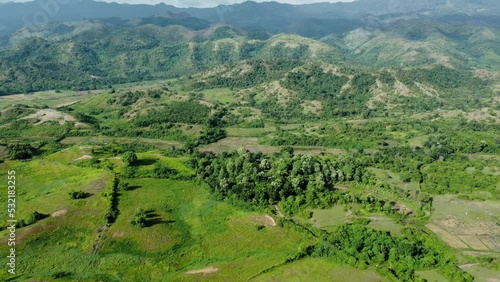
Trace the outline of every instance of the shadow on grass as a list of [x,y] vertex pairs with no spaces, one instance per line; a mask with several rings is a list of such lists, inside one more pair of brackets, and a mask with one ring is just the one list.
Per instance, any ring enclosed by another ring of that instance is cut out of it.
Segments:
[[140,159],[133,163],[135,164],[132,165],[137,166],[147,166],[155,164],[157,161],[157,159]]
[[147,213],[146,218],[145,227],[151,227],[160,224],[166,224],[173,223],[176,221],[174,220],[164,220],[159,214],[155,213],[154,214],[154,210],[149,210],[145,212]]
[[142,186],[129,186],[126,191],[133,191],[137,189],[142,188]]

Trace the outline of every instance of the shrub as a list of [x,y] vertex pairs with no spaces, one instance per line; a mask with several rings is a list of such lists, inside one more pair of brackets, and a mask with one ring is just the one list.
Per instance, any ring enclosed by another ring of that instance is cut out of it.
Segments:
[[82,199],[87,197],[88,195],[88,194],[80,190],[81,191],[71,191],[69,194],[70,198],[73,199]]
[[141,208],[134,216],[133,221],[132,219],[131,224],[137,226],[141,228],[144,228],[146,223],[147,213]]
[[128,151],[124,153],[122,157],[123,162],[128,166],[133,165],[138,159],[137,155],[132,151]]

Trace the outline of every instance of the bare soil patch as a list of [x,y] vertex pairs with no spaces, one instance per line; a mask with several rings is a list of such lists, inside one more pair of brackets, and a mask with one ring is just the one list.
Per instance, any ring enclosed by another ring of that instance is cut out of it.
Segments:
[[276,222],[273,217],[270,217],[272,216],[265,214],[267,215],[255,215],[250,217],[250,220],[255,223],[266,226],[267,227],[272,227],[276,226]]
[[88,155],[85,155],[83,156],[73,160],[74,161],[78,161],[83,160],[92,159],[92,156]]
[[49,216],[54,217],[59,217],[64,215],[67,214],[67,209],[63,209],[59,210],[55,212],[54,212]]
[[125,232],[115,232],[112,234],[112,238],[123,238],[125,236]]
[[106,188],[106,183],[108,179],[108,177],[102,177],[102,178],[95,180],[85,185],[82,190],[89,193],[94,194],[101,192],[104,192]]
[[212,266],[210,266],[205,268],[197,270],[192,270],[185,273],[189,275],[199,274],[203,274],[203,276],[207,276],[208,275],[217,273],[219,270],[219,268]]

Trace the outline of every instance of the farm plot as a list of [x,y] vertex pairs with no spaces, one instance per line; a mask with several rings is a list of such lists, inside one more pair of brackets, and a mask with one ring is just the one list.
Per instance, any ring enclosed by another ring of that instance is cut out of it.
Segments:
[[[259,144],[258,138],[250,137],[228,137],[214,143],[200,147],[200,151],[205,152],[212,152],[216,154],[233,151],[243,148],[252,152],[261,152],[265,154],[271,154],[279,151],[281,147],[266,145]],[[345,150],[311,146],[291,146],[294,148],[295,154],[311,155],[328,154],[341,155],[346,153]]]
[[432,215],[431,222],[426,226],[438,235],[444,241],[452,247],[462,249],[470,249],[482,251],[500,251],[500,228],[497,224],[500,213],[500,206],[495,201],[467,201],[458,199],[454,196],[445,195],[447,196],[435,196],[433,205],[435,209]]

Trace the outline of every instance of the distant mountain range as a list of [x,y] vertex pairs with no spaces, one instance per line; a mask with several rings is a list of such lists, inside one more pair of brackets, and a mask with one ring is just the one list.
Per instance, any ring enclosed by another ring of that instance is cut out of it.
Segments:
[[[459,0],[427,0],[419,2],[384,0],[362,0],[350,3],[297,5],[280,4],[276,2],[258,3],[253,2],[205,9],[184,9],[166,5],[131,5],[80,0],[69,0],[68,4],[50,8],[59,11],[50,15],[39,6],[47,2],[9,3],[0,6],[0,26],[4,26],[0,40],[0,95],[50,89],[93,89],[117,83],[193,75],[223,65],[234,65],[246,60],[285,60],[290,67],[295,65],[294,61],[327,63],[365,69],[392,68],[400,69],[434,65],[440,65],[452,69],[479,69],[500,70],[500,1],[486,0],[463,1]],[[49,20],[45,25],[23,27],[23,22],[32,21],[36,13],[46,15]]]
[[484,26],[500,26],[500,1],[494,0],[424,0],[420,1],[376,0],[362,0],[346,3],[324,3],[301,5],[294,5],[271,2],[258,3],[250,1],[233,5],[223,5],[213,8],[177,8],[173,6],[164,4],[152,5],[135,5],[100,2],[89,0],[67,0],[66,4],[58,4],[54,5],[57,1],[36,0],[32,2],[18,3],[4,3],[0,9],[0,37],[9,35],[20,28],[34,24],[43,23],[50,21],[73,21],[87,19],[98,19],[115,17],[127,19],[159,16],[169,12],[195,17],[210,23],[224,23],[247,29],[256,29],[274,33],[296,33],[303,36],[318,38],[334,33],[343,33],[364,26],[378,26],[402,17],[415,17],[447,22],[467,22]]

